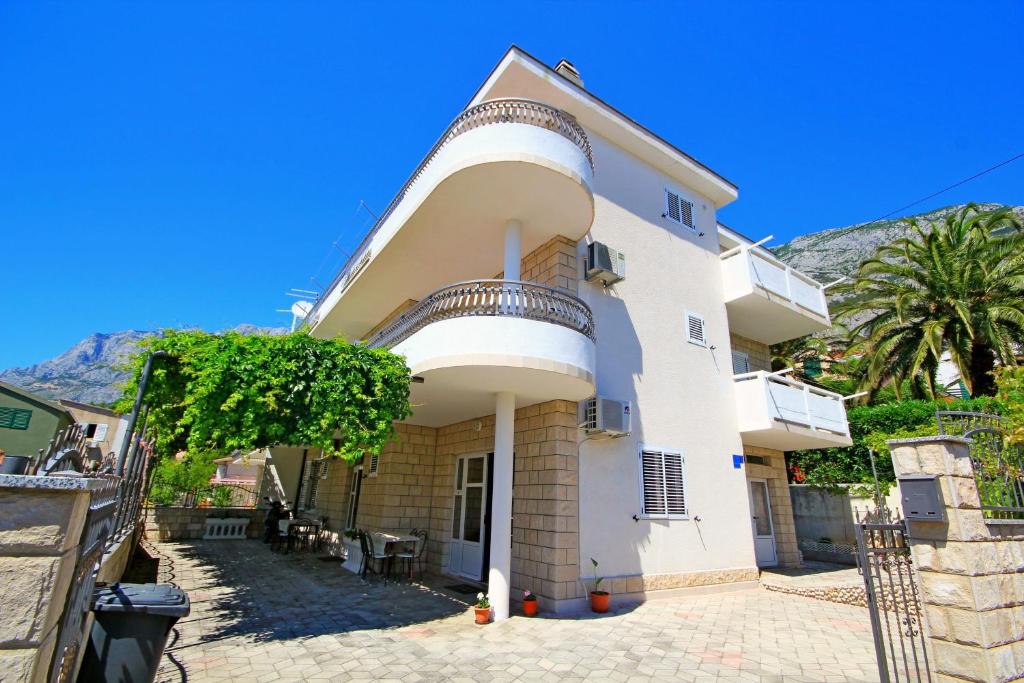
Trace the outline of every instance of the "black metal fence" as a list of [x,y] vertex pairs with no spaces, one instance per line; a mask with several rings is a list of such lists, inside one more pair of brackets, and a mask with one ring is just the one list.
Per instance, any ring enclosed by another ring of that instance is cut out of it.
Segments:
[[969,441],[969,451],[984,517],[995,519],[1024,519],[1024,445],[1008,442],[1005,419],[997,415],[948,411],[939,411],[936,416],[940,433],[962,436]]

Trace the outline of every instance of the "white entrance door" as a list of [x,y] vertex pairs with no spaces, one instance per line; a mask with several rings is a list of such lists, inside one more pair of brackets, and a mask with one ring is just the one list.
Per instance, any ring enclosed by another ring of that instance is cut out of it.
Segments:
[[480,579],[483,573],[484,541],[486,537],[485,522],[487,492],[486,487],[487,456],[483,455],[468,455],[457,457],[456,470],[449,562],[449,571],[476,580]]
[[751,479],[749,483],[750,489],[751,510],[756,560],[758,566],[777,566],[777,559],[773,525],[767,480]]

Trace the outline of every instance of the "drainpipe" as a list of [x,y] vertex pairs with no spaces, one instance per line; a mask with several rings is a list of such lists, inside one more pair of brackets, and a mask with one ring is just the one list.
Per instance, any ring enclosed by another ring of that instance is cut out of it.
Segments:
[[169,353],[165,351],[154,351],[149,354],[145,363],[140,379],[134,404],[125,431],[125,437],[122,442],[116,465],[115,474],[119,477],[123,475],[129,448],[133,439],[134,430],[141,410],[143,397],[152,372],[153,358],[170,357]]

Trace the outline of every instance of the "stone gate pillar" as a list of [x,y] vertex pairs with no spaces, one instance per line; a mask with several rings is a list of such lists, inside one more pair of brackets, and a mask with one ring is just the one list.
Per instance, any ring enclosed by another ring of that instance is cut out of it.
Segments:
[[890,441],[890,446],[896,475],[937,475],[945,517],[945,521],[907,521],[909,543],[920,584],[933,671],[939,681],[1011,681],[1024,677],[1024,523],[984,518],[967,440],[950,435]]

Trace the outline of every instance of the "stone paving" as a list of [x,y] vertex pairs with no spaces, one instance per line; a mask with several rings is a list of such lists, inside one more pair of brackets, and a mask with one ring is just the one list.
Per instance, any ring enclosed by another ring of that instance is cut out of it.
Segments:
[[519,616],[498,624],[475,626],[467,598],[442,588],[457,582],[439,577],[428,586],[415,583],[364,583],[332,561],[324,561],[311,554],[277,555],[257,541],[147,543],[148,552],[160,558],[160,581],[174,581],[190,592],[193,611],[174,628],[157,679],[166,683],[230,681],[483,681],[500,680],[579,681],[878,681],[867,613],[865,609],[755,589],[655,599],[641,605],[621,606],[606,615],[530,619]]

